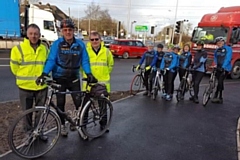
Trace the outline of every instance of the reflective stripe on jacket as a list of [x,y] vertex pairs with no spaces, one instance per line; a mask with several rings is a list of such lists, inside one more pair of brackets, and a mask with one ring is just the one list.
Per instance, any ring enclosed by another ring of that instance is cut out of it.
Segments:
[[[109,50],[108,48],[104,47],[103,43],[101,43],[101,48],[97,55],[92,48],[91,44],[89,42],[87,45],[87,52],[89,57],[91,72],[98,81],[98,83],[102,83],[106,84],[107,90],[109,93],[110,91],[110,75],[112,71],[114,63],[114,60],[112,54]],[[86,82],[83,82],[82,90],[86,90]],[[87,77],[85,73],[83,73],[83,77],[85,78]]]
[[42,85],[36,85],[35,81],[36,81],[37,77],[38,77],[42,74],[43,70],[48,54],[48,50],[45,46],[41,44],[37,47],[36,51],[31,47],[30,42],[29,40],[25,38],[23,42],[23,43],[12,48],[11,53],[10,67],[13,74],[15,75],[16,79],[16,83],[18,87],[23,89],[36,91],[39,90],[43,89],[47,87],[46,85],[40,86]]

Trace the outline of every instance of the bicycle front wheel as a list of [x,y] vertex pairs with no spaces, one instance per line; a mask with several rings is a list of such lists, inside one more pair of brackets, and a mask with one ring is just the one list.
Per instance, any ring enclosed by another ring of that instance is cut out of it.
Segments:
[[177,91],[176,98],[178,103],[184,96],[184,92],[186,88],[186,81],[184,80],[182,80],[179,85],[179,87]]
[[155,101],[158,94],[158,88],[154,88],[153,90],[152,97],[153,101],[154,99]]
[[132,80],[130,88],[130,94],[135,95],[140,92],[141,89],[143,84],[143,81],[140,75],[135,75],[133,79]]
[[109,128],[111,121],[112,117],[113,107],[110,101],[106,98],[100,98],[102,99],[93,100],[89,101],[84,107],[81,113],[80,120],[80,125],[83,132],[87,137],[91,138],[95,138],[99,137],[105,133]]
[[209,87],[208,85],[205,89],[204,93],[203,94],[203,102],[202,102],[204,107],[205,107],[210,99],[212,92],[210,85]]
[[60,120],[57,114],[53,110],[48,110],[44,107],[37,107],[25,111],[16,118],[13,123],[10,127],[8,134],[8,139],[9,145],[12,150],[16,154],[21,157],[30,159],[40,157],[47,153],[53,148],[57,141],[59,137],[60,133]]

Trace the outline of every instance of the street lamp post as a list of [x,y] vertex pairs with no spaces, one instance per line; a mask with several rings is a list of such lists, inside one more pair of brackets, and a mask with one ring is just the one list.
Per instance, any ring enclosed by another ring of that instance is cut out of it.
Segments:
[[174,24],[172,32],[172,36],[171,39],[172,37],[171,42],[173,44],[174,37],[175,29],[175,25],[177,17],[178,5],[178,1],[180,0],[177,0],[176,6],[175,15]]
[[136,21],[132,21],[131,24],[130,39],[132,38],[132,28],[134,23],[136,23]]

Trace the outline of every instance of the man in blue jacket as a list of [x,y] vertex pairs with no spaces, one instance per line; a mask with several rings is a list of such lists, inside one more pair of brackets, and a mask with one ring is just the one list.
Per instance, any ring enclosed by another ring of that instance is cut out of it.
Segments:
[[[37,84],[42,84],[45,76],[52,72],[52,76],[56,83],[61,84],[60,92],[65,92],[67,89],[71,91],[80,91],[80,65],[84,71],[87,75],[89,82],[97,81],[91,73],[89,59],[84,43],[80,40],[74,39],[74,22],[70,19],[64,19],[61,23],[62,35],[64,36],[55,41],[51,47],[49,55],[42,74],[36,81]],[[57,105],[64,113],[65,99],[66,98],[65,94],[57,94]],[[80,94],[76,93],[71,95],[76,109],[80,106],[81,102]],[[65,119],[59,114],[62,123],[61,130],[61,134],[66,137],[68,133],[66,129],[65,123]]]
[[214,55],[214,63],[215,63],[217,68],[216,77],[218,81],[217,89],[212,100],[213,103],[223,103],[222,91],[224,90],[224,80],[229,72],[231,71],[232,67],[231,63],[232,55],[232,48],[226,45],[223,37],[217,37],[215,40],[215,42],[218,48],[215,50]]
[[145,66],[144,79],[144,84],[146,88],[146,91],[142,94],[145,95],[146,95],[150,97],[151,96],[152,84],[153,83],[152,80],[149,79],[153,77],[151,75],[150,77],[152,67],[154,67],[157,61],[157,55],[155,50],[154,49],[154,44],[152,42],[148,42],[147,44],[148,48],[148,51],[145,52],[142,57],[139,63],[139,65],[137,65],[136,69],[137,71],[144,62],[145,62]]
[[163,77],[164,81],[165,90],[166,92],[162,97],[166,99],[168,101],[172,100],[172,98],[174,90],[174,81],[176,77],[177,73],[177,69],[179,65],[179,57],[178,52],[180,51],[180,47],[179,46],[175,46],[171,49],[174,51],[170,52],[167,52],[163,57],[163,59],[161,63],[160,70],[165,70],[165,73]]

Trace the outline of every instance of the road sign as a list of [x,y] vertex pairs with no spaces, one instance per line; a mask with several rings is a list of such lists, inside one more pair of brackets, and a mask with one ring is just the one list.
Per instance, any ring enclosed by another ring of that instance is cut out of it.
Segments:
[[138,32],[147,32],[148,30],[148,26],[144,25],[136,25],[135,27],[135,31]]

